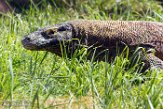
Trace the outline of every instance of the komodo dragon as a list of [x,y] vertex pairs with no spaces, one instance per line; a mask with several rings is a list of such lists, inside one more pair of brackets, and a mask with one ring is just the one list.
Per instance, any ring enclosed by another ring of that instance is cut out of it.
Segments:
[[[27,49],[31,50],[35,50],[39,51],[40,50],[52,52],[60,56],[61,56],[61,43],[66,45],[66,47],[69,46],[69,51],[74,52],[77,46],[86,46],[92,50],[91,48],[97,47],[97,52],[100,52],[104,50],[109,49],[108,53],[109,57],[115,57],[117,45],[122,52],[126,45],[127,46],[131,49],[131,55],[137,47],[143,48],[143,50],[141,50],[141,54],[142,61],[144,61],[148,66],[149,67],[154,67],[163,69],[163,23],[154,22],[138,21],[110,21],[88,20],[73,20],[75,21],[71,21],[51,26],[48,26],[44,28],[38,30],[26,36],[25,37],[22,41],[23,46]],[[99,60],[101,60],[105,53],[101,53],[103,54],[99,55]],[[146,53],[142,52],[142,51],[146,51]],[[90,57],[92,56],[91,54]]]

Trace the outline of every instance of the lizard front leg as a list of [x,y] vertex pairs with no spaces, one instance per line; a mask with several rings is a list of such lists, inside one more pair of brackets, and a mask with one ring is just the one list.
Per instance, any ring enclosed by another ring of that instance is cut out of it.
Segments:
[[143,60],[145,63],[145,64],[150,66],[150,68],[158,68],[163,70],[163,61],[154,55],[154,53],[148,53],[144,56]]

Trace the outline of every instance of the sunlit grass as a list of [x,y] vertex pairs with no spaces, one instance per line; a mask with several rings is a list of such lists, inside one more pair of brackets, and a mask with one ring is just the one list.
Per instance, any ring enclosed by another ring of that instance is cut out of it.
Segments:
[[[141,66],[136,57],[134,62],[130,61],[127,55],[127,49],[125,55],[119,55],[112,63],[102,62],[95,62],[93,60],[87,60],[86,56],[86,52],[84,48],[79,50],[73,55],[71,59],[66,58],[66,56],[60,57],[54,54],[41,51],[42,52],[35,52],[26,50],[22,47],[21,40],[23,36],[37,29],[47,25],[51,25],[69,20],[78,19],[119,20],[136,20],[159,21],[163,21],[162,11],[163,12],[162,7],[155,2],[146,0],[142,0],[141,5],[138,9],[137,5],[138,1],[136,0],[116,2],[113,0],[103,2],[100,0],[90,0],[90,2],[77,0],[76,5],[70,6],[64,2],[61,3],[65,8],[58,5],[58,2],[54,2],[54,7],[48,4],[45,4],[44,8],[38,7],[37,4],[33,4],[28,10],[24,10],[20,13],[15,15],[11,14],[2,15],[0,19],[0,92],[0,100],[1,106],[7,108],[11,107],[15,108],[14,103],[16,101],[25,101],[30,104],[29,107],[38,108],[53,108],[58,106],[46,102],[50,99],[57,99],[61,97],[64,100],[70,100],[69,105],[73,104],[72,100],[76,97],[78,100],[81,97],[88,97],[90,100],[94,108],[106,108],[104,109],[113,108],[134,108],[155,108],[159,109],[163,108],[163,72],[159,71],[160,70],[147,71],[146,74],[140,72]],[[7,105],[7,101],[13,101],[13,105]],[[25,107],[21,102],[18,103]]]

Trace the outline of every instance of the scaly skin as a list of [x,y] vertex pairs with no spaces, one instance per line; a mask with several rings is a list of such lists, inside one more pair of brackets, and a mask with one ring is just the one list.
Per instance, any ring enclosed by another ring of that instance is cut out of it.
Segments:
[[[147,53],[147,55],[143,55],[142,60],[147,63],[149,63],[151,67],[152,66],[158,67],[163,69],[163,23],[154,22],[138,21],[108,21],[86,20],[76,20],[74,21],[67,22],[52,26],[49,26],[34,32],[25,37],[22,41],[23,44],[26,49],[35,50],[43,50],[52,52],[57,54],[61,56],[60,46],[60,42],[64,42],[64,44],[69,45],[69,48],[73,53],[76,48],[76,46],[82,46],[82,45],[90,47],[90,46],[97,47],[98,47],[97,52],[100,52],[106,49],[109,49],[109,56],[111,57],[115,57],[116,53],[116,48],[117,44],[121,52],[123,50],[125,46],[128,46],[131,50],[131,55],[137,47],[141,47],[144,48]],[[101,54],[99,60],[101,60],[101,57],[104,57],[104,54]],[[154,56],[153,52],[152,51],[156,52]],[[80,43],[76,40],[77,38],[80,42]]]

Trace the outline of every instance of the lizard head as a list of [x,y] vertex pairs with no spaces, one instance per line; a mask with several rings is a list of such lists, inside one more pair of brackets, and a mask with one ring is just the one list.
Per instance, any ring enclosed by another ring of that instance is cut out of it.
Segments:
[[73,30],[71,25],[67,23],[62,23],[64,24],[58,24],[53,26],[49,26],[41,29],[38,29],[38,30],[34,32],[29,34],[30,35],[25,36],[23,40],[22,39],[22,43],[24,47],[25,48],[29,50],[42,51],[48,51],[56,53],[56,54],[59,53],[60,48],[60,44],[64,42],[65,44],[71,41],[73,36],[73,32],[72,32]]

